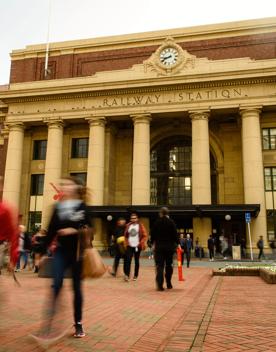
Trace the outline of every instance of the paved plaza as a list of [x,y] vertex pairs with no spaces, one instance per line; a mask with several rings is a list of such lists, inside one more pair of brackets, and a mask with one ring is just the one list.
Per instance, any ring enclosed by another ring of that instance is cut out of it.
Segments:
[[[87,335],[84,339],[76,339],[72,338],[71,281],[65,280],[62,299],[65,305],[60,324],[69,329],[64,338],[47,350],[51,352],[97,351],[138,352],[162,351],[166,352],[201,351],[208,352],[237,351],[276,351],[276,285],[265,284],[259,277],[212,277],[210,267],[198,266],[194,264],[189,270],[185,269],[185,282],[177,282],[176,271],[174,277],[174,290],[161,292],[155,291],[153,266],[142,266],[138,282],[124,282],[122,277],[115,279],[107,274],[102,279],[84,282],[85,299],[83,324]],[[43,351],[28,335],[38,329],[42,311],[50,284],[50,280],[38,278],[32,272],[22,272],[17,275],[22,287],[16,287],[11,277],[1,275],[1,291],[0,352]]]

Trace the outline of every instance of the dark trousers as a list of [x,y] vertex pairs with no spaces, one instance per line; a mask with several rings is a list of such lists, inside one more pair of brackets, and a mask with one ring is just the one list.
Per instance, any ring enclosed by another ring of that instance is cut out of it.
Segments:
[[214,258],[214,248],[209,248],[209,258],[212,259]]
[[135,250],[137,249],[129,246],[128,246],[126,251],[125,258],[125,275],[129,277],[130,275],[131,266],[132,258],[134,255],[135,262],[134,277],[138,277],[139,271],[139,267],[140,265],[139,260],[141,251],[138,247],[138,251]]
[[173,260],[174,250],[172,250],[164,248],[160,248],[155,250],[155,254],[156,274],[156,281],[158,288],[162,288],[163,287],[164,279],[164,270],[165,272],[165,277],[167,285],[168,286],[170,286],[173,272]]
[[190,263],[191,254],[191,250],[187,250],[187,251],[182,252],[182,266],[184,263],[184,257],[186,254],[187,267],[189,267]]
[[124,263],[124,267],[123,269],[125,275],[126,269],[126,264],[125,255],[126,254],[122,253],[122,249],[118,246],[115,246],[115,256],[114,258],[113,271],[115,275],[117,272],[120,261],[120,259],[123,259]]
[[259,248],[259,254],[258,259],[261,259],[262,255],[264,258],[263,248]]
[[55,307],[61,288],[62,288],[65,270],[70,267],[72,271],[72,276],[74,296],[74,319],[75,323],[81,322],[82,318],[82,308],[83,300],[81,288],[81,283],[82,261],[80,260],[77,261],[73,255],[69,255],[59,247],[54,254],[53,265],[53,287],[54,293],[53,304],[53,308],[55,311]]

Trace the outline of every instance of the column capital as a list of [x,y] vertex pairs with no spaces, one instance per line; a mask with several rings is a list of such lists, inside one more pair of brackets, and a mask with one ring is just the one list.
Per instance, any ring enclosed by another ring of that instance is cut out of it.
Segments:
[[20,121],[16,122],[15,121],[13,122],[6,122],[4,125],[4,129],[6,129],[10,132],[11,131],[24,131],[25,127],[25,126],[23,122],[18,122]]
[[201,109],[203,110],[191,110],[189,111],[189,115],[192,121],[195,120],[207,120],[208,122],[210,114],[210,110],[206,109]]
[[48,128],[63,128],[64,126],[64,122],[61,117],[55,118],[47,117],[43,119],[43,122],[47,124],[48,126]]
[[84,120],[88,121],[89,125],[92,126],[100,126],[104,127],[106,124],[106,118],[103,116],[92,116],[87,118]]
[[136,114],[129,115],[132,119],[134,123],[134,124],[139,123],[144,123],[149,124],[151,121],[152,120],[151,115],[150,113],[140,113]]
[[240,106],[239,112],[240,112],[241,117],[244,117],[248,115],[249,114],[256,114],[260,115],[260,114],[262,110],[262,105],[249,105],[247,106]]

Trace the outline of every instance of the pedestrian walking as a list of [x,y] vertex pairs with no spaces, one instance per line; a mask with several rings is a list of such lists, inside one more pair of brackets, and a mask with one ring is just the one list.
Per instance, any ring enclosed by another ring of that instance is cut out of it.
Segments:
[[199,237],[197,237],[195,241],[195,248],[194,253],[196,258],[200,258],[201,253],[200,252],[200,246]]
[[125,267],[126,263],[125,258],[125,251],[124,242],[125,238],[124,235],[126,226],[126,222],[125,218],[122,217],[118,219],[116,229],[115,227],[113,238],[114,258],[113,270],[111,273],[115,278],[116,276],[119,264],[121,259],[123,259],[123,263],[124,265],[123,269],[125,275]]
[[39,265],[41,257],[41,253],[43,252],[44,247],[44,243],[47,233],[45,229],[38,228],[40,229],[32,236],[31,245],[32,250],[34,267],[33,266],[34,273],[38,273],[39,269]]
[[242,258],[246,258],[246,239],[243,237],[242,237],[240,242],[241,250],[241,256]]
[[53,254],[53,298],[50,309],[52,311],[52,315],[48,321],[48,325],[47,330],[50,331],[50,326],[56,310],[57,299],[59,297],[63,282],[65,270],[70,267],[72,273],[74,300],[73,306],[74,310],[74,324],[75,330],[74,337],[81,338],[85,336],[82,324],[82,314],[83,298],[81,281],[82,271],[82,246],[80,246],[80,235],[81,231],[86,231],[91,237],[91,222],[87,207],[84,202],[85,194],[85,189],[81,182],[77,179],[72,177],[61,179],[60,188],[62,196],[60,200],[55,206],[49,225],[47,235],[43,244],[45,254],[55,237],[56,239],[56,248]]
[[171,283],[173,272],[173,256],[175,252],[177,246],[180,245],[179,238],[175,224],[169,217],[169,209],[165,207],[161,207],[159,214],[159,219],[155,223],[151,231],[151,242],[154,247],[156,270],[156,285],[158,291],[164,291],[164,274],[165,276],[166,284],[168,289],[173,289],[172,282]]
[[225,236],[223,236],[221,242],[221,251],[222,251],[221,253],[225,261],[226,259],[227,261],[227,255],[229,251],[228,240]]
[[258,259],[261,260],[262,256],[265,260],[264,251],[264,245],[263,236],[260,236],[258,242],[257,241],[257,246],[259,250],[259,252]]
[[25,269],[28,263],[29,251],[30,253],[31,246],[31,242],[28,234],[26,231],[26,227],[23,225],[19,225],[19,246],[18,250],[19,252],[18,259],[15,272],[16,271],[20,271],[21,267],[21,259],[23,259],[23,267],[21,268]]
[[214,253],[215,243],[213,238],[212,235],[210,235],[207,242],[207,246],[209,251],[209,259],[210,261],[214,261]]
[[[18,245],[19,241],[18,220],[18,215],[16,210],[10,205],[4,201],[0,201],[0,272],[4,261],[4,256],[6,249],[6,244],[8,243],[10,244],[9,249],[10,256],[10,260],[8,264],[8,271],[13,272],[18,259]],[[0,192],[3,188],[3,179],[4,178],[0,177]]]
[[181,249],[182,249],[181,258],[181,264],[183,267],[184,259],[184,254],[185,240],[184,233],[182,232],[180,232],[180,236],[179,234],[180,238],[179,241]]
[[149,238],[147,242],[148,250],[148,259],[150,260],[154,258],[153,251],[153,247],[150,239]]
[[[193,248],[193,242],[190,236],[190,234],[187,234],[185,240],[184,238],[183,255],[183,259],[186,254],[187,267],[188,269],[190,265],[191,253],[191,252]],[[183,260],[183,265],[184,263],[184,258]]]
[[147,240],[147,232],[144,225],[139,219],[137,213],[132,213],[130,218],[130,222],[126,225],[125,234],[126,257],[125,258],[126,262],[125,269],[125,281],[129,281],[130,277],[131,264],[133,256],[135,260],[135,266],[133,280],[136,281],[138,277],[139,273],[140,262],[139,262],[141,251],[145,249],[145,245]]

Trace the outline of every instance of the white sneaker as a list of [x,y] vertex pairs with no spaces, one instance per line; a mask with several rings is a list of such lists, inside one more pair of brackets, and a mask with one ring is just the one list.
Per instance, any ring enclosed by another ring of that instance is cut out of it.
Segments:
[[130,280],[128,276],[126,274],[124,277],[124,281],[127,282],[131,281]]

